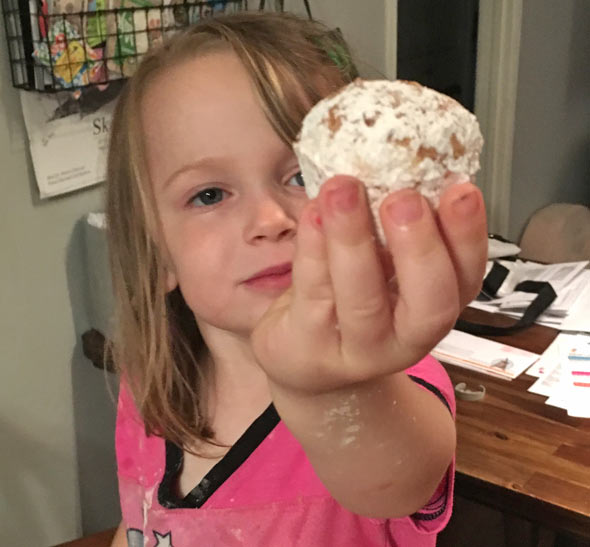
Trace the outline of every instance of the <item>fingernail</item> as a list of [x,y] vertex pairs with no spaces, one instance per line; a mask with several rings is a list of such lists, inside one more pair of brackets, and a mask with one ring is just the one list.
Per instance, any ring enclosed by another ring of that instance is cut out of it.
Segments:
[[423,211],[423,206],[421,196],[417,193],[413,191],[408,192],[401,192],[399,196],[392,202],[387,205],[387,213],[398,226],[406,226],[417,221],[422,217]]
[[456,199],[452,204],[453,211],[457,214],[464,217],[468,217],[474,215],[478,211],[479,207],[479,200],[476,191],[472,191]]
[[355,210],[359,202],[359,193],[358,186],[352,181],[341,181],[336,188],[329,190],[327,197],[327,201],[330,208],[334,211],[345,213]]

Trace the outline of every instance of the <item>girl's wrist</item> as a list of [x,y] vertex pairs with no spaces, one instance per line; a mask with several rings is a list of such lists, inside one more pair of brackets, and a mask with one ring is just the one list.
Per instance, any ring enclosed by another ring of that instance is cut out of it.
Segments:
[[411,382],[406,374],[402,371],[372,378],[364,381],[338,386],[332,389],[319,391],[298,389],[278,383],[268,377],[270,393],[275,404],[281,402],[290,405],[334,405],[350,399],[368,400],[383,396],[386,389],[388,397],[396,397],[404,391]]

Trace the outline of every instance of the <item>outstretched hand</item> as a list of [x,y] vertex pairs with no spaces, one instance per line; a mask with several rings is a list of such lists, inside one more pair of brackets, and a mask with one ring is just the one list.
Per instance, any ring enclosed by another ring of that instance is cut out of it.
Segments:
[[373,224],[363,185],[352,177],[337,176],[324,183],[318,197],[307,204],[299,221],[292,287],[273,303],[252,333],[253,349],[260,364],[272,382],[284,388],[311,394],[323,393],[404,370],[419,361],[449,332],[461,311],[478,294],[484,274],[487,252],[487,225],[481,192],[470,182],[452,185],[443,193],[438,211],[434,212],[418,192],[408,189],[389,195],[380,207],[380,217],[387,241],[387,249],[382,249],[375,238]]

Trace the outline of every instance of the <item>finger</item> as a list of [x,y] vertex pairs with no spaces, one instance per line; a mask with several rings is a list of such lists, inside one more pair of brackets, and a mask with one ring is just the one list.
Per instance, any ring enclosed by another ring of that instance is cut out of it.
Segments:
[[456,272],[460,294],[460,304],[461,310],[472,301],[478,294],[481,288],[485,272],[487,257],[487,225],[485,208],[481,191],[469,182],[459,184],[454,184],[447,188],[441,199],[438,211],[439,224]]
[[352,355],[366,351],[367,344],[375,344],[391,335],[391,310],[387,290],[386,281],[377,248],[372,218],[368,206],[364,187],[360,181],[351,177],[337,176],[325,182],[322,186],[318,199],[325,233],[330,272],[342,342],[342,351]]
[[394,264],[398,286],[398,295],[393,318],[397,349],[401,357],[411,360],[421,358],[451,329],[459,311],[459,292],[454,267],[438,228],[435,217],[427,201],[415,190],[405,189],[387,197],[380,208],[380,216]]
[[299,221],[297,236],[297,242],[292,273],[293,278],[292,289],[292,319],[294,323],[305,329],[310,333],[315,333],[319,336],[325,335],[323,327],[332,327],[335,322],[334,315],[334,299],[329,269],[325,237],[323,233],[321,218],[316,200],[311,200],[304,208]]

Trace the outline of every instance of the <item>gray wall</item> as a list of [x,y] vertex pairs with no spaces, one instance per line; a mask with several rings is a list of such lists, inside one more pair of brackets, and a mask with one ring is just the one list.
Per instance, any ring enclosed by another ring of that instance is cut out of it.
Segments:
[[552,202],[569,202],[590,205],[590,3],[586,0],[524,0],[512,172],[512,187],[509,237],[518,238],[527,220],[534,211]]
[[118,518],[116,500],[112,433],[114,414],[101,371],[95,371],[81,353],[80,335],[86,328],[84,297],[85,276],[79,220],[86,212],[100,208],[102,188],[97,188],[40,202],[28,153],[18,92],[11,85],[2,23],[0,33],[0,177],[2,189],[0,213],[0,363],[2,372],[0,383],[0,524],[2,543],[9,545],[46,546],[72,539],[82,533],[112,526]]
[[[339,27],[342,31],[352,49],[358,64],[358,68],[362,76],[376,78],[383,77],[386,71],[385,65],[386,61],[384,48],[385,38],[385,23],[384,19],[385,7],[385,0],[370,0],[366,2],[355,0],[310,0],[313,17],[333,27]],[[300,14],[305,14],[303,0],[287,0],[285,4],[286,8]]]

